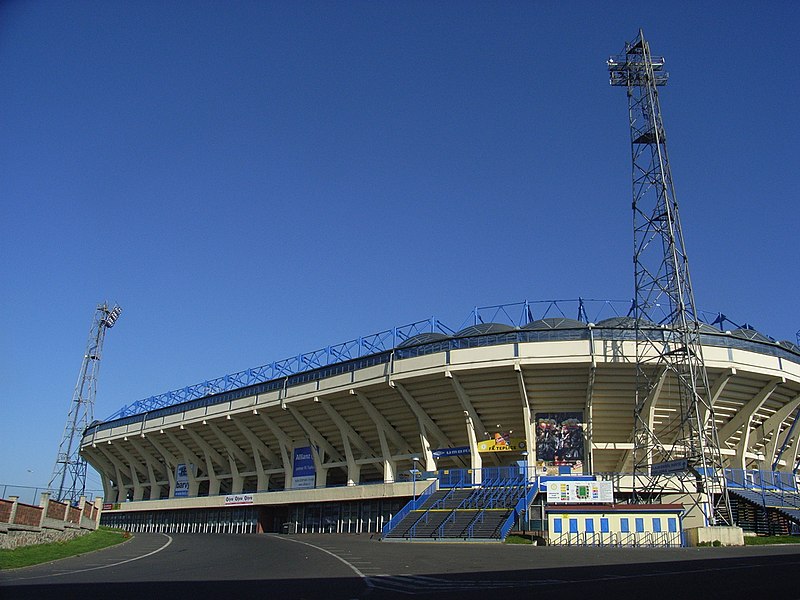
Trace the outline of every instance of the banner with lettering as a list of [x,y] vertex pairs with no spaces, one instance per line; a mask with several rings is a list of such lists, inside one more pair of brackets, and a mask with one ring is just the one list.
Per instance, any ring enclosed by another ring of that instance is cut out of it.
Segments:
[[293,457],[293,466],[292,489],[310,489],[315,487],[316,483],[316,472],[312,452],[312,448],[309,446],[294,448]]

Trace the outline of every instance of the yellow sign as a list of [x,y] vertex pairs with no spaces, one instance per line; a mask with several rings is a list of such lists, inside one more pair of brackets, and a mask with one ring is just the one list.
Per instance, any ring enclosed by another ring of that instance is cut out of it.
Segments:
[[478,443],[478,452],[521,452],[527,450],[527,444],[525,439],[521,438],[512,438],[507,434],[495,433],[493,438],[488,440],[482,441]]

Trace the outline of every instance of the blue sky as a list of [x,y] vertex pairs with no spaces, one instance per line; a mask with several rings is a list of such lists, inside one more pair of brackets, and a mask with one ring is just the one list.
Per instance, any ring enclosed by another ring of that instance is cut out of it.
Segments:
[[625,299],[633,296],[630,157],[625,91],[608,85],[605,61],[643,28],[655,54],[665,54],[671,77],[661,99],[697,302],[701,308],[725,313],[778,339],[794,340],[798,328],[798,254],[797,136],[800,92],[794,55],[800,12],[798,3],[390,2],[6,2],[0,6],[0,203],[2,210],[0,326],[1,346],[0,484],[43,485],[49,480],[95,305],[107,299],[125,310],[106,340],[95,413],[99,419],[138,399],[434,315],[458,326],[473,306],[517,301],[583,297]]

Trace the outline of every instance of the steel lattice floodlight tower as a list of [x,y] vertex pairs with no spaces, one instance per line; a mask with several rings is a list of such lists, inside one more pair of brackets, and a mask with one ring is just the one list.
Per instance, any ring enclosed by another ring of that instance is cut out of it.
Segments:
[[692,492],[695,505],[703,510],[705,526],[730,522],[730,511],[715,417],[709,394],[710,389],[700,343],[700,327],[690,279],[689,267],[668,158],[666,140],[657,90],[668,82],[663,57],[653,57],[641,30],[636,39],[625,46],[624,54],[608,59],[611,85],[627,87],[632,155],[635,296],[634,309],[637,365],[633,460],[634,470],[634,496],[638,502],[656,498],[668,490]]
[[71,400],[64,431],[48,487],[59,501],[77,502],[85,491],[87,463],[79,454],[81,437],[84,431],[94,419],[93,412],[102,348],[106,330],[113,327],[122,310],[117,304],[111,309],[104,303],[97,306],[92,322],[86,349],[77,383]]

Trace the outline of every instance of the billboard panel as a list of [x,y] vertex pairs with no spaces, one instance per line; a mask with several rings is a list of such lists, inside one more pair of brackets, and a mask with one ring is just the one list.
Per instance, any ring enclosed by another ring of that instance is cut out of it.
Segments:
[[593,503],[614,503],[613,483],[609,481],[578,481],[566,479],[562,481],[547,481],[546,486],[548,503],[566,503],[570,504]]
[[300,447],[295,448],[293,454],[293,466],[292,489],[307,489],[314,488],[316,484],[316,473],[311,446]]
[[479,442],[478,447],[478,452],[521,452],[527,450],[527,445],[524,438],[517,438],[511,437],[510,433],[504,433],[496,432],[492,438]]
[[536,429],[536,454],[537,464],[542,474],[582,473],[585,449],[585,441],[582,412],[562,412],[558,413],[535,413]]
[[174,497],[188,497],[189,489],[189,482],[187,465],[182,463],[176,466],[176,480]]

